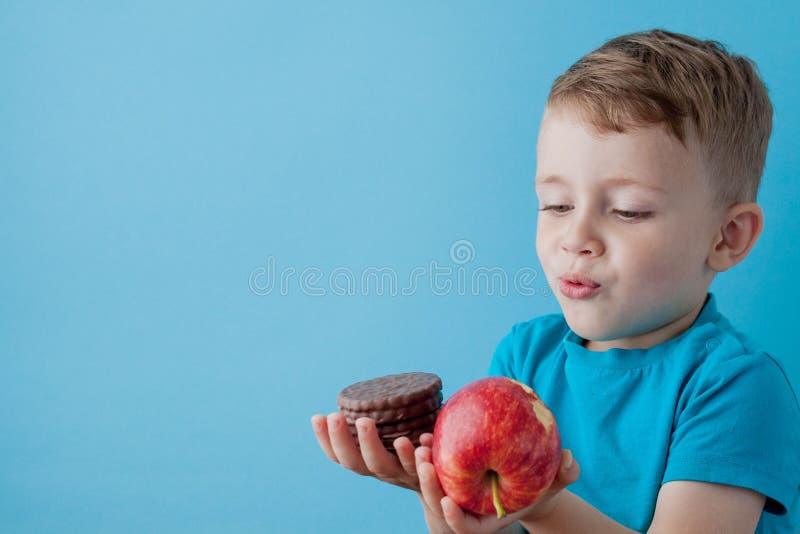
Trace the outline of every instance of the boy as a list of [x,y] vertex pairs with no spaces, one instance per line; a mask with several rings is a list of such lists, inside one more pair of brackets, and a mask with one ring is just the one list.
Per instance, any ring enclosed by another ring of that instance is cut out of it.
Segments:
[[355,446],[340,415],[313,416],[312,425],[322,448],[331,459],[356,472],[418,491],[431,532],[494,532],[517,522],[537,534],[644,532],[790,533],[800,480],[800,407],[780,364],[738,331],[717,311],[715,297],[707,292],[715,275],[744,260],[762,231],[763,213],[755,202],[771,128],[772,109],[765,87],[748,59],[731,55],[719,44],[661,30],[619,36],[577,62],[553,84],[539,132],[535,186],[541,206],[537,226],[537,255],[563,312],[520,323],[498,344],[489,374],[509,376],[532,386],[556,415],[564,448],[559,474],[547,494],[532,506],[501,519],[468,515],[443,494],[430,461],[430,434],[416,450],[406,438],[396,440],[397,458],[381,447],[372,420],[357,421],[360,449]]

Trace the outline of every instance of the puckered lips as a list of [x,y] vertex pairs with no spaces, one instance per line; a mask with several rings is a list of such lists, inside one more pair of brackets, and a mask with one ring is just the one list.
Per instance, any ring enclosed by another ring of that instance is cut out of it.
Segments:
[[559,288],[561,292],[565,297],[575,299],[582,299],[590,297],[598,291],[601,285],[590,278],[579,273],[567,273],[559,278]]

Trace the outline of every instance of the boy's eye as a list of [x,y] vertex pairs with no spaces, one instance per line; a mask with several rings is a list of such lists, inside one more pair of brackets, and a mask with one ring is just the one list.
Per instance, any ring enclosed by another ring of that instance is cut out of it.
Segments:
[[[652,216],[653,212],[622,210],[616,209],[611,211],[622,220],[628,222],[635,222],[647,219]],[[572,205],[546,205],[538,211],[550,211],[556,214],[564,214],[572,209]]]
[[612,210],[622,219],[628,221],[632,221],[643,220],[649,218],[652,214],[652,212],[643,212],[623,210]]
[[538,211],[551,211],[559,214],[566,213],[572,207],[569,205],[546,205]]

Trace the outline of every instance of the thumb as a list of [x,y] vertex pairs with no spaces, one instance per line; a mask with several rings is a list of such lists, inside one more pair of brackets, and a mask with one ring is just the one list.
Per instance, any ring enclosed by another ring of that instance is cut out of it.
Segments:
[[580,477],[580,467],[574,458],[571,450],[564,449],[562,452],[562,457],[557,474],[548,492],[554,493],[561,490],[567,486],[575,482]]

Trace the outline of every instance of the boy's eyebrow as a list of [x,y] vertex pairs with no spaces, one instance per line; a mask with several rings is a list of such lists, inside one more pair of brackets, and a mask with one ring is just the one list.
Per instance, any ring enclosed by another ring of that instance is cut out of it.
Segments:
[[[610,177],[603,180],[603,184],[615,187],[633,186],[651,190],[663,194],[668,194],[667,190],[658,186],[646,184],[633,178],[622,176],[617,177]],[[534,181],[534,186],[552,184],[565,184],[566,180],[561,175],[550,175],[543,177],[537,177]]]

